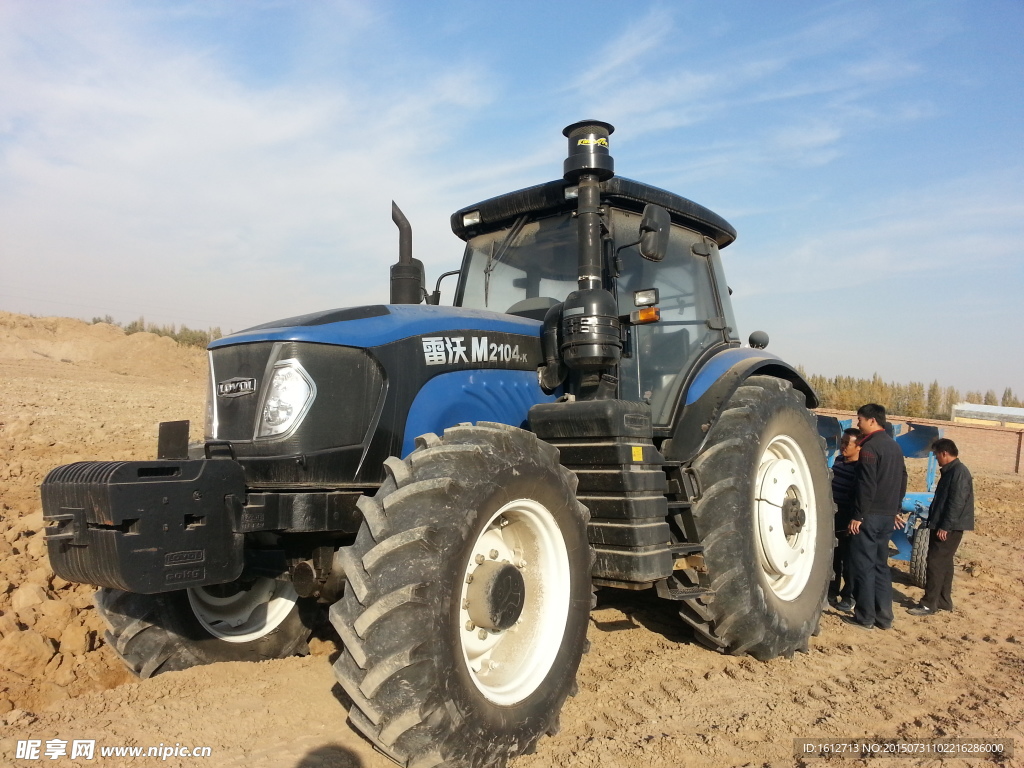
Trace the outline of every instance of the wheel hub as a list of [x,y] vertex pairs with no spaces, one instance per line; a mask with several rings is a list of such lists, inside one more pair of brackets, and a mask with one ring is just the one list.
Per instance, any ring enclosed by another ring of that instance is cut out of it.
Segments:
[[534,692],[548,673],[558,653],[568,614],[570,575],[564,540],[553,515],[542,504],[530,499],[518,499],[505,505],[490,517],[471,549],[462,583],[458,630],[464,658],[475,685],[487,699],[498,705],[509,706],[521,701]]
[[194,614],[204,629],[216,638],[234,643],[250,642],[264,636],[278,627],[294,609],[298,596],[290,583],[277,581],[267,578],[259,578],[250,585],[233,584],[206,588],[202,587],[187,589],[187,595]]
[[764,574],[772,591],[783,600],[795,599],[801,594],[813,568],[816,536],[814,487],[807,461],[795,440],[787,435],[777,435],[768,445],[761,457],[755,489],[754,512],[757,549]]
[[787,489],[787,494],[782,506],[782,522],[784,532],[787,538],[797,535],[802,529],[806,521],[806,514],[801,504],[798,493],[798,489],[794,485]]
[[503,631],[513,626],[521,616],[525,601],[525,581],[518,568],[508,563],[501,563],[491,560],[479,565],[472,573],[473,580],[467,589],[468,611],[470,618],[476,626],[492,631]]

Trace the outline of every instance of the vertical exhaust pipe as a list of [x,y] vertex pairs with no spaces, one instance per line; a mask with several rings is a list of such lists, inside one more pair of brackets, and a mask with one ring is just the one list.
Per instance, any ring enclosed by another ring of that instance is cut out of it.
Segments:
[[[614,377],[621,354],[622,345],[617,306],[614,296],[603,286],[604,258],[604,230],[600,182],[614,176],[614,162],[609,151],[609,137],[614,130],[610,124],[592,119],[567,126],[562,133],[568,138],[568,155],[563,165],[564,179],[578,185],[577,217],[578,223],[578,289],[569,295],[562,306],[561,329],[561,354],[565,365],[582,373],[601,378],[606,374]],[[599,396],[593,388],[584,381],[584,387],[591,390],[590,396]]]
[[425,285],[424,267],[420,261],[412,257],[412,230],[409,221],[396,203],[392,200],[392,218],[399,230],[399,261],[390,267],[390,304],[420,304],[425,295]]
[[569,181],[575,181],[578,187],[578,208],[579,267],[578,282],[580,290],[602,287],[602,226],[600,210],[600,182],[614,176],[614,160],[610,154],[609,137],[615,130],[611,124],[599,121],[589,120],[576,123],[565,128],[562,133],[568,138],[568,155],[563,164],[563,177]]

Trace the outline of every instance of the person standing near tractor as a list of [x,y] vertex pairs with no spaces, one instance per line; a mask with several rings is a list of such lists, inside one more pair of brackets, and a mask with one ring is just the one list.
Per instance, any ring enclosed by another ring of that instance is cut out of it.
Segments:
[[861,406],[857,412],[857,424],[862,433],[859,459],[857,463],[854,517],[849,523],[851,567],[855,605],[853,615],[844,617],[844,621],[865,630],[891,628],[893,622],[891,573],[888,562],[888,546],[906,490],[908,478],[902,451],[896,442],[885,432],[886,412],[883,406],[872,403]]
[[974,529],[974,502],[973,479],[969,469],[958,459],[958,448],[952,440],[943,438],[935,441],[932,448],[940,469],[940,477],[930,509],[927,526],[929,530],[929,547],[927,556],[925,593],[917,607],[909,609],[908,613],[915,616],[928,616],[940,610],[952,611],[951,591],[954,569],[954,555],[962,539],[963,532]]
[[856,428],[849,428],[843,431],[840,446],[840,452],[833,464],[832,492],[837,508],[835,519],[835,531],[837,539],[833,562],[833,580],[830,585],[830,597],[834,599],[836,608],[843,611],[850,611],[854,608],[852,576],[849,551],[850,535],[847,530],[854,515],[856,482],[856,464],[859,458],[860,448],[858,442],[861,432]]

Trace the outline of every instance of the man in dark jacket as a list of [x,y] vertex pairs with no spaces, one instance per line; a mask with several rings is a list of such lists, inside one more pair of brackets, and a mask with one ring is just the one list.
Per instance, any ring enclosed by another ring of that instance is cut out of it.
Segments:
[[962,539],[963,532],[974,528],[974,502],[973,479],[969,470],[958,458],[958,449],[954,442],[948,439],[938,439],[933,445],[932,449],[940,468],[941,474],[929,512],[928,524],[929,534],[929,545],[927,559],[925,593],[918,606],[907,611],[913,616],[928,616],[940,610],[952,611],[951,590],[954,568],[954,555]]
[[865,630],[891,628],[893,622],[891,573],[888,562],[888,545],[907,488],[907,474],[902,449],[884,430],[886,415],[884,407],[877,404],[866,404],[857,411],[857,424],[862,433],[857,471],[854,516],[849,525],[851,565],[855,606],[853,617],[844,617],[844,621]]
[[861,434],[859,429],[849,428],[842,433],[839,455],[835,458],[832,468],[833,473],[832,484],[833,499],[837,508],[835,516],[835,532],[837,539],[833,562],[833,580],[830,584],[829,591],[830,597],[835,599],[835,607],[842,611],[850,611],[854,608],[852,575],[849,551],[850,535],[847,528],[854,515],[856,480],[856,466],[859,456],[860,448],[857,441]]

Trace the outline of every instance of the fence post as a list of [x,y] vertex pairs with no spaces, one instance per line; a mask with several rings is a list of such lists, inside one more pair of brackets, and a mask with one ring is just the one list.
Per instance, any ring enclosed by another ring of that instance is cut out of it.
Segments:
[[1014,473],[1020,474],[1020,470],[1022,447],[1022,443],[1024,443],[1024,430],[1018,432],[1018,437],[1015,467]]

